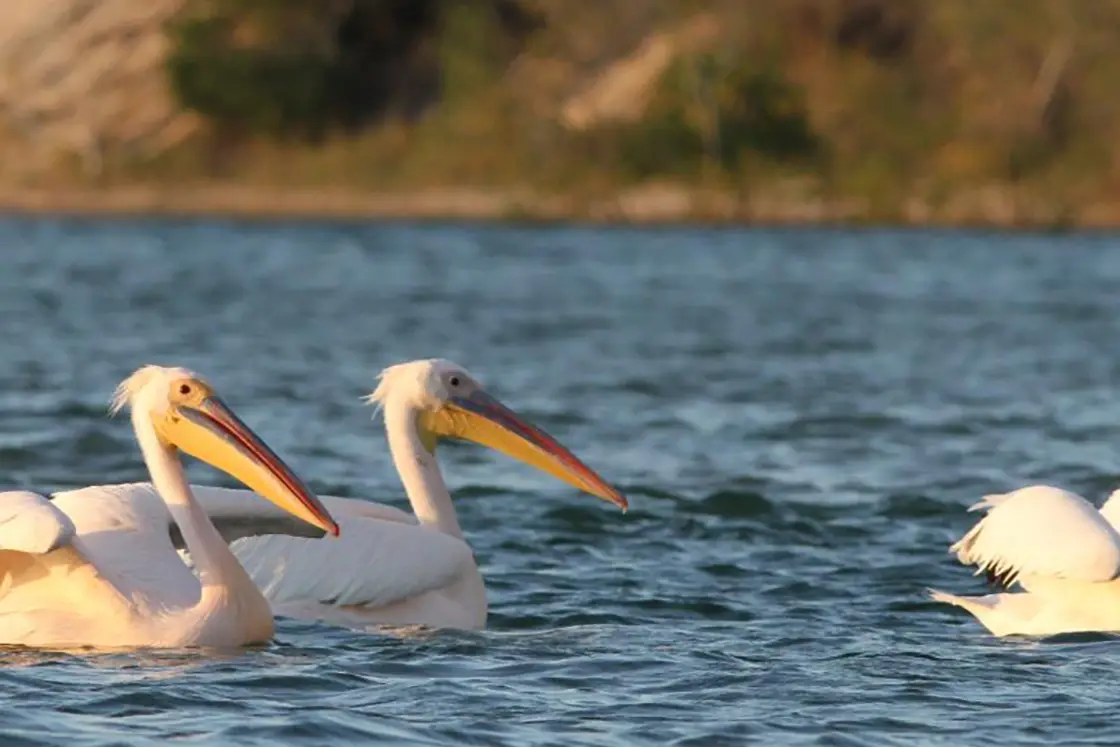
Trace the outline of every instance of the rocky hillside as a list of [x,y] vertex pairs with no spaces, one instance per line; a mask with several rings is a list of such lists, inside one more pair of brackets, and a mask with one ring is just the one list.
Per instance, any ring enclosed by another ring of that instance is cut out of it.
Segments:
[[3,0],[0,4],[0,144],[11,157],[0,160],[0,183],[11,185],[221,185],[277,189],[402,190],[436,186],[516,190],[594,199],[642,184],[661,195],[714,194],[722,212],[736,215],[735,204],[826,202],[862,218],[1075,222],[1120,214],[1120,110],[1114,84],[1120,77],[1120,0],[476,0],[327,0],[312,7],[298,0]]
[[78,158],[87,174],[100,172],[106,152],[118,157],[153,155],[177,144],[196,130],[197,116],[183,110],[168,90],[164,68],[168,47],[163,24],[181,10],[184,0],[4,0],[0,5],[0,119],[5,153],[20,154],[0,161],[0,170],[8,180],[50,168],[59,158]]

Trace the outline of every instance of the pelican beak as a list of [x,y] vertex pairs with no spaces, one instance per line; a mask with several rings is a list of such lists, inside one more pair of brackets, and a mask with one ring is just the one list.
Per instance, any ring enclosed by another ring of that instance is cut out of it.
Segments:
[[339,536],[339,527],[325,507],[284,462],[214,394],[208,394],[194,403],[173,405],[165,417],[157,421],[157,428],[164,439],[185,452],[227,473],[292,515],[334,536]]
[[425,412],[421,417],[421,427],[436,435],[472,441],[489,447],[543,471],[581,490],[613,503],[625,511],[628,507],[627,499],[619,492],[556,440],[483,391],[477,389],[469,395],[451,398],[441,409]]

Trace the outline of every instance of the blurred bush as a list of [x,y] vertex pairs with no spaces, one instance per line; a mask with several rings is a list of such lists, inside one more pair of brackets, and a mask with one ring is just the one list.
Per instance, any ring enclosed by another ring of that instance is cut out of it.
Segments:
[[778,67],[755,68],[749,62],[712,53],[678,59],[665,74],[648,111],[641,121],[618,132],[620,160],[624,169],[639,178],[666,175],[697,175],[709,164],[727,174],[738,174],[747,162],[755,158],[776,163],[806,163],[821,153],[821,143],[812,129],[802,91],[786,79]]
[[172,28],[172,40],[175,50],[167,63],[173,89],[184,107],[204,115],[220,126],[276,136],[320,134],[336,116],[338,61],[324,51],[240,47],[234,43],[238,23],[227,16],[218,15],[181,21]]
[[249,134],[317,139],[334,129],[357,130],[392,113],[413,120],[445,92],[473,84],[479,77],[496,76],[517,50],[517,41],[531,24],[531,18],[510,0],[474,0],[470,3],[435,0],[360,0],[309,3],[298,0],[206,0],[192,3],[187,12],[168,27],[172,50],[166,65],[173,90],[185,108],[196,111],[227,130]]

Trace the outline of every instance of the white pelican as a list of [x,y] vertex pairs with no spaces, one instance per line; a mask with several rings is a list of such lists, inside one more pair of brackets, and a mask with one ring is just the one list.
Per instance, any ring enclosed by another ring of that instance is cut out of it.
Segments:
[[[273,618],[267,601],[252,582],[191,493],[176,449],[180,449],[231,474],[293,515],[331,534],[339,533],[333,518],[289,468],[223,404],[206,382],[186,369],[149,366],[141,368],[119,386],[111,411],[130,405],[135,433],[160,501],[153,500],[152,487],[100,486],[59,493],[52,500],[26,491],[0,493],[0,643],[57,648],[232,646],[267,641],[273,633]],[[199,573],[197,578],[176,553],[169,533],[173,519]]]
[[989,579],[1009,588],[1017,583],[1024,591],[964,597],[931,590],[931,598],[961,607],[975,616],[990,632],[998,636],[1015,635],[1043,636],[1074,632],[1120,632],[1120,490],[1114,492],[1099,511],[1077,494],[1049,486],[1031,486],[1005,494],[987,496],[969,510],[986,510],[986,515],[949,549],[964,564],[977,566],[977,574],[985,572]]
[[[436,444],[443,438],[465,439],[483,444],[530,464],[578,488],[627,509],[627,500],[559,443],[487,394],[469,373],[454,363],[437,359],[403,363],[383,370],[376,390],[367,399],[382,410],[391,454],[415,515],[372,502],[326,496],[322,499],[346,530],[337,541],[288,536],[252,536],[234,540],[232,550],[279,614],[359,626],[416,624],[440,628],[480,629],[486,626],[487,604],[484,582],[464,537],[435,457]],[[193,486],[204,508],[214,516],[237,517],[250,526],[274,513],[247,491]]]

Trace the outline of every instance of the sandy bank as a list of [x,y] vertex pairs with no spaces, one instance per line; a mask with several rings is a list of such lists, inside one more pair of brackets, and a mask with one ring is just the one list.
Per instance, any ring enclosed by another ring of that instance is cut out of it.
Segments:
[[757,194],[748,196],[662,185],[640,187],[598,196],[549,195],[523,190],[496,190],[465,188],[437,188],[391,192],[362,192],[351,189],[279,189],[224,185],[165,188],[150,186],[52,189],[0,187],[0,214],[27,215],[235,217],[252,219],[347,220],[388,220],[561,221],[630,224],[714,223],[729,224],[827,225],[872,223],[946,227],[963,226],[1015,229],[1120,229],[1120,203],[1084,204],[1074,208],[1004,199],[979,199],[973,194],[935,208],[912,199],[892,210],[873,209],[856,200],[788,199]]

